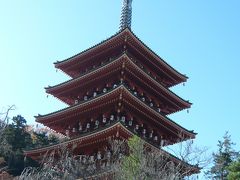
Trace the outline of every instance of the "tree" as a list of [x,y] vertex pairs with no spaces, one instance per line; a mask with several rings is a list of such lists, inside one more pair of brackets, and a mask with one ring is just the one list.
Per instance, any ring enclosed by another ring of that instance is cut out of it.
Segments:
[[5,112],[1,113],[0,114],[0,138],[2,134],[2,133],[4,130],[4,129],[8,124],[9,120],[9,116],[8,116],[10,111],[15,110],[15,105],[11,105],[13,106],[9,106]]
[[[9,145],[7,144],[5,139],[2,137],[6,127],[8,126],[9,119],[9,115],[10,111],[14,110],[15,108],[15,106],[14,105],[10,106],[5,110],[1,113],[0,112],[0,152],[2,148],[9,149]],[[7,167],[7,165],[5,161],[3,156],[2,156],[1,152],[0,153],[0,169],[6,169]]]
[[8,125],[7,125],[2,134],[0,141],[5,143],[0,148],[0,153],[4,158],[6,161],[8,165],[8,170],[11,174],[16,175],[20,174],[24,168],[24,160],[23,149],[32,146],[32,143],[30,134],[25,130],[26,128],[26,120],[20,115],[19,115],[12,118],[12,123]]
[[[144,153],[144,144],[141,140],[141,139],[135,136],[129,140],[128,143],[129,150],[130,152],[128,156],[124,156],[121,162],[120,166],[121,167],[116,169],[121,170],[117,173],[118,175],[116,176],[120,179],[127,179],[132,180],[136,178],[137,179],[139,179],[139,174],[141,177],[142,170],[142,166],[146,165],[143,162],[142,164],[142,160]],[[119,175],[121,176],[118,176]]]
[[231,163],[229,167],[228,168],[229,172],[227,178],[229,180],[240,180],[240,158],[236,161]]
[[[101,153],[101,158],[99,159],[97,154],[89,155],[79,155],[75,156],[73,152],[74,148],[72,150],[66,147],[60,147],[51,152],[46,153],[41,163],[41,167],[37,168],[28,167],[24,170],[19,179],[30,180],[37,179],[41,180],[48,179],[54,179],[59,180],[65,179],[69,180],[74,179],[117,179],[121,180],[125,179],[134,180],[154,179],[169,180],[176,180],[181,179],[193,171],[198,170],[196,166],[186,166],[186,163],[181,162],[177,163],[171,160],[171,158],[166,151],[152,151],[141,139],[135,136],[128,141],[118,140],[110,140],[104,152]],[[186,151],[186,149],[182,145],[183,150],[188,154],[189,158],[193,152]],[[202,152],[198,152],[194,155],[201,158]],[[187,147],[188,150],[192,148]],[[186,155],[182,157],[188,157]],[[195,162],[201,162],[200,160]]]
[[31,134],[32,138],[32,142],[34,147],[40,147],[45,146],[51,144],[57,143],[59,142],[59,138],[54,134],[48,134],[48,132],[44,131],[33,131]]
[[210,170],[206,172],[206,176],[211,179],[224,180],[226,180],[229,173],[228,166],[239,157],[239,152],[235,151],[232,146],[236,145],[231,141],[231,137],[227,131],[223,137],[223,141],[218,141],[218,149],[217,153],[213,153],[213,165],[210,169]]
[[[106,163],[111,161],[107,158],[102,158],[101,162],[92,156],[86,155],[79,155],[75,156],[73,153],[74,147],[70,149],[65,146],[58,147],[59,148],[45,154],[42,160],[40,168],[27,167],[22,173],[19,178],[19,180],[32,180],[36,179],[41,180],[51,179],[60,180],[74,180],[79,178],[82,179],[92,179],[88,177],[90,177],[100,173],[112,170],[112,165]],[[114,147],[112,157],[111,159],[114,163],[118,154],[119,156],[119,148],[122,143],[121,141],[112,141],[111,145]],[[104,164],[107,166],[100,166]]]
[[[185,143],[181,143],[181,148],[179,149],[177,148],[173,151],[174,155],[178,155],[179,161],[178,163],[171,158],[173,158],[170,154],[163,150],[158,150],[148,147],[139,137],[135,136],[128,141],[129,153],[128,155],[123,157],[119,164],[116,168],[116,179],[123,180],[127,179],[132,180],[139,180],[137,179],[143,180],[147,179],[156,180],[160,179],[163,180],[178,180],[182,179],[187,176],[193,172],[197,173],[198,171],[199,165],[204,165],[208,161],[203,155],[206,151],[206,149],[194,148],[191,140]],[[193,163],[195,165],[189,165]],[[193,179],[196,177],[190,177]]]
[[33,166],[35,167],[40,165],[29,158],[24,158],[23,150],[25,149],[47,145],[58,142],[58,137],[53,134],[43,131],[39,131],[31,128],[27,123],[26,119],[20,115],[15,116],[11,119],[11,123],[9,123],[10,118],[8,116],[10,111],[14,109],[14,106],[10,106],[5,113],[0,114],[0,157],[3,157],[7,164],[7,169],[10,174],[15,175],[19,175],[26,166]]

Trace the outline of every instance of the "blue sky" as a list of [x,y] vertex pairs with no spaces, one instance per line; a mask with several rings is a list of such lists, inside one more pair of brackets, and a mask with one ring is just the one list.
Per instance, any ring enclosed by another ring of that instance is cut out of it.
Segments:
[[[212,152],[216,148],[217,140],[223,136],[224,132],[228,130],[240,149],[239,123],[240,93],[239,71],[240,63],[239,58],[240,44],[240,0],[221,1],[213,0],[202,0],[194,1],[190,0],[154,1],[141,1],[133,0],[133,10],[132,29],[137,36],[172,66],[190,78],[185,86],[179,85],[171,90],[193,103],[190,113],[183,111],[170,116],[175,121],[189,129],[194,129],[198,134],[195,142],[200,146],[208,146]],[[16,0],[8,1],[0,0],[0,75],[1,79],[0,98],[0,107],[5,107],[14,103],[18,108],[11,115],[22,114],[30,124],[34,122],[34,115],[48,113],[66,106],[52,97],[47,98],[44,87],[62,82],[69,78],[65,75],[55,70],[52,62],[65,59],[109,37],[118,32],[122,0],[89,0],[85,1],[73,0],[66,1],[60,0],[43,0],[39,1],[23,0]]]

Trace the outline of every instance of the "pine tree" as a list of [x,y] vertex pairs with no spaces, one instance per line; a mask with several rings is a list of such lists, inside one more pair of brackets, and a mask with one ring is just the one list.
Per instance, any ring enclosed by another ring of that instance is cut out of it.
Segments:
[[227,177],[228,180],[240,180],[240,157],[238,160],[232,163],[231,164],[228,168],[229,172],[228,176]]
[[26,122],[25,118],[20,115],[19,115],[12,118],[12,124],[9,124],[4,130],[2,135],[0,139],[4,142],[4,146],[0,146],[0,152],[6,161],[8,165],[8,170],[11,174],[16,175],[20,174],[21,172],[24,168],[24,159],[23,150],[27,147],[31,146],[32,142],[30,134],[25,130],[26,128]]
[[206,176],[211,179],[222,180],[227,180],[227,177],[229,172],[228,167],[232,162],[236,160],[236,159],[239,155],[239,153],[233,149],[233,147],[235,144],[231,141],[231,137],[227,131],[223,137],[223,141],[218,141],[218,151],[212,155],[213,157],[213,165],[210,170],[206,172]]

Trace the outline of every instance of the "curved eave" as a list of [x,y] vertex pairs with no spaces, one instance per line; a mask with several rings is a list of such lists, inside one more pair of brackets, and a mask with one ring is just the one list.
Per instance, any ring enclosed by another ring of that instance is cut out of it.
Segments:
[[[112,66],[114,65],[118,65],[119,61],[121,62],[121,61],[125,55],[126,54],[122,54],[121,56],[116,58],[116,59],[109,63],[105,65],[91,71],[85,74],[80,75],[80,76],[73,79],[71,79],[62,83],[55,85],[56,86],[45,87],[46,91],[46,93],[48,93],[54,95],[55,91],[56,91],[61,88],[66,88],[64,87],[70,86],[75,83],[80,81],[84,81],[84,79],[91,77],[91,76],[101,72],[106,69],[107,69]],[[115,71],[117,69],[111,69]],[[110,70],[109,72],[111,72]]]
[[68,107],[48,114],[44,115],[35,116],[37,122],[45,124],[50,122],[48,121],[51,119],[59,118],[61,116],[66,115],[64,114],[69,113],[79,111],[80,108],[86,106],[91,106],[93,103],[98,102],[98,103],[102,101],[103,99],[107,97],[109,98],[113,98],[113,99],[117,97],[119,91],[121,86],[120,86],[115,89],[111,90],[105,94],[99,96],[94,98],[92,98],[86,101],[84,101],[78,104],[71,106]]
[[[180,164],[180,163],[187,168],[191,168],[192,170],[190,174],[198,173],[200,172],[200,168],[198,167],[187,163],[172,154],[161,148],[155,146],[144,139],[141,138],[144,142],[146,145],[155,150],[158,151],[162,152],[167,157],[168,157],[174,162],[178,164]],[[122,124],[121,123],[121,128],[123,128],[130,136],[131,137],[132,137],[137,134],[135,134]]]
[[[127,139],[137,134],[135,134],[126,127],[120,122],[116,122],[110,126],[87,134],[84,134],[75,138],[68,140],[64,142],[39,148],[24,151],[24,155],[32,157],[36,156],[40,156],[55,149],[57,149],[61,147],[70,147],[73,145],[77,145],[79,149],[79,147],[89,145],[102,141],[107,141],[107,139],[111,136],[118,136],[122,138]],[[182,160],[168,152],[153,145],[144,139],[142,139],[147,146],[156,151],[159,151],[164,154],[167,158],[171,159],[174,163],[178,164],[182,164],[185,168],[190,168],[192,169],[190,173],[197,173],[199,172],[199,168],[182,161]]]
[[99,130],[96,130],[92,132],[85,134],[83,134],[75,138],[68,140],[64,142],[52,145],[47,146],[40,148],[38,148],[30,150],[26,150],[25,149],[24,154],[28,156],[28,155],[33,154],[45,152],[50,151],[54,149],[58,148],[62,146],[68,146],[72,144],[77,144],[82,143],[80,144],[85,144],[84,141],[92,141],[92,139],[96,139],[100,136],[109,132],[117,128],[118,128],[121,123],[120,122],[116,122],[111,125],[111,126],[103,128]]
[[172,129],[172,127],[190,138],[195,138],[195,133],[184,128],[173,121],[169,118],[163,115],[152,108],[148,106],[132,94],[124,85],[120,85],[120,86],[104,94],[97,97],[84,102],[55,112],[42,116],[40,116],[36,117],[36,121],[40,123],[42,123],[49,126],[50,124],[58,122],[64,117],[68,114],[73,113],[77,113],[88,106],[94,106],[94,108],[98,108],[97,107],[94,103],[105,102],[107,98],[114,103],[113,99],[118,100],[120,96],[118,95],[123,94],[123,101],[128,102],[129,102],[131,98],[134,102],[134,103],[139,105],[145,109],[145,112],[150,113],[150,112],[163,121],[167,126],[163,126],[169,131],[177,136],[180,134],[176,132]]
[[171,66],[164,60],[152,50],[139,38],[129,29],[127,29],[128,33],[129,31],[130,33],[135,40],[139,42],[138,44],[139,44],[153,56],[158,62],[169,70],[177,76],[182,79],[183,82],[186,82],[188,78],[187,76],[182,74],[175,69]]
[[[69,63],[71,63],[81,58],[86,56],[92,52],[97,50],[103,46],[107,46],[106,45],[111,43],[118,39],[118,38],[121,39],[121,36],[124,36],[126,35],[126,33],[132,37],[132,38],[136,43],[138,45],[151,55],[156,62],[157,63],[160,65],[164,66],[164,67],[176,76],[181,79],[181,82],[186,82],[188,78],[188,77],[182,74],[172,67],[165,61],[153,51],[136,36],[130,29],[127,28],[119,32],[107,39],[94,46],[79,53],[69,58],[59,62],[56,62],[54,63],[56,68],[60,69],[66,73],[68,73],[64,71],[64,66],[65,66]],[[180,82],[172,84],[173,85],[175,85],[179,83]],[[122,38],[124,41],[124,37]]]
[[[88,78],[93,75],[96,75],[97,73],[101,73],[102,71],[107,69],[111,67],[112,71],[116,71],[118,69],[111,66],[115,66],[119,64],[118,61],[121,63],[124,60],[122,59],[126,59],[126,63],[129,63],[131,67],[136,69],[142,76],[143,78],[147,78],[151,83],[155,84],[155,86],[160,88],[163,92],[167,94],[181,104],[181,106],[184,106],[184,110],[186,108],[190,108],[192,104],[189,102],[183,99],[173,92],[162,85],[145,72],[132,62],[131,58],[130,58],[126,52],[119,57],[114,60],[108,64],[107,64],[88,73],[80,76],[76,78],[51,87],[45,88],[47,93],[51,94],[61,99],[61,98],[56,95],[56,92],[60,90],[58,89],[64,89],[76,86],[75,83],[82,81],[84,81],[84,79]],[[110,70],[108,73],[111,72]]]
[[183,99],[179,96],[173,92],[169,89],[168,89],[165,87],[160,83],[159,83],[153,78],[145,72],[134,63],[132,62],[128,56],[126,57],[130,60],[128,62],[140,73],[145,77],[151,82],[160,88],[164,92],[172,97],[182,104],[186,108],[190,108],[192,104],[192,103],[189,102]]
[[[130,99],[132,99],[134,103],[139,105],[140,106],[145,109],[145,115],[149,116],[150,112],[163,121],[164,123],[169,125],[169,127],[173,127],[179,131],[179,132],[184,134],[188,136],[192,139],[194,139],[197,133],[195,133],[192,131],[190,131],[183,127],[178,124],[166,116],[158,112],[154,109],[150,107],[146,104],[144,103],[130,92],[129,93],[128,89],[123,86],[123,93],[124,95],[125,93],[126,97],[123,95],[123,101],[124,101],[133,107],[136,107],[132,104],[128,102],[130,102]],[[178,137],[179,133],[175,132],[171,129],[167,127],[164,128],[166,128]]]
[[90,52],[95,50],[101,46],[107,45],[108,44],[115,40],[118,36],[124,32],[124,30],[123,30],[119,32],[118,32],[109,38],[108,38],[105,40],[85,50],[71,57],[64,60],[55,62],[54,64],[56,68],[61,69],[64,65],[69,63],[70,62],[74,61],[79,58],[83,57],[89,53]]

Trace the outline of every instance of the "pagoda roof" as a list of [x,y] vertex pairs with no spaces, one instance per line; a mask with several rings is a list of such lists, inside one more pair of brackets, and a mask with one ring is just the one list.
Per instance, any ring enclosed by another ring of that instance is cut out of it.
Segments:
[[[81,82],[85,81],[85,83],[87,83],[86,80],[87,77],[90,77],[92,79],[91,75],[96,75],[98,73],[102,73],[102,70],[108,69],[110,67],[112,68],[110,72],[113,71],[115,71],[122,68],[119,66],[119,62],[121,63],[123,61],[123,57],[125,57],[125,55],[123,53],[121,56],[117,57],[112,61],[111,61],[106,64],[104,64],[95,69],[91,70],[88,72],[82,74],[77,77],[61,83],[54,86],[45,87],[47,93],[54,95],[56,93],[60,90],[62,93],[61,89],[62,90],[61,88],[64,88],[69,86],[76,85],[75,83],[78,83],[82,85],[84,84]],[[118,66],[118,69],[116,66],[114,70],[112,67],[112,65]]]
[[[128,128],[124,126],[121,122],[118,121],[105,127],[95,130],[86,134],[79,135],[79,136],[72,139],[70,139],[60,143],[53,144],[39,148],[35,148],[27,150],[24,150],[24,155],[27,156],[37,159],[37,156],[42,156],[46,153],[50,152],[53,150],[63,147],[72,147],[72,145],[77,146],[77,148],[83,148],[87,146],[90,146],[97,143],[107,141],[111,137],[116,137],[120,138],[127,139],[134,136],[134,135],[139,136],[136,134]],[[144,139],[142,139],[147,146],[163,153],[168,157],[174,162],[179,164],[182,163],[187,167],[192,167],[195,172],[193,173],[195,173],[199,172],[199,168],[196,166],[194,166],[182,161],[182,160],[163,149],[155,145]]]
[[[107,133],[113,131],[111,130],[116,130],[116,128],[119,128],[120,122],[115,122],[108,126],[103,127],[87,133],[83,134],[80,135],[74,138],[66,140],[66,141],[59,143],[57,143],[41,147],[42,148],[34,148],[27,150],[27,148],[24,152],[25,155],[34,154],[38,153],[47,152],[51,150],[53,150],[61,146],[68,146],[72,144],[80,144],[83,146],[89,145],[89,142],[93,142],[91,144],[97,143],[92,141],[94,138],[95,140],[97,139],[104,134],[104,137],[106,134]],[[108,139],[105,137],[104,140]],[[115,134],[116,136],[116,133]],[[111,135],[112,137],[112,134]]]
[[[135,96],[122,84],[116,88],[107,92],[96,97],[80,103],[52,113],[44,115],[41,115],[36,117],[36,121],[50,127],[59,122],[65,120],[66,120],[67,116],[75,116],[82,113],[90,111],[93,111],[102,106],[107,105],[118,102],[120,97],[119,95],[122,95],[122,99],[126,104],[131,105],[134,103],[142,108],[139,112],[140,114],[144,109],[147,113],[144,114],[150,117],[150,114],[156,118],[150,118],[154,121],[160,125],[169,132],[171,132],[171,134],[175,134],[175,136],[178,136],[180,132],[191,138],[194,138],[196,134],[191,131],[190,131],[179,125],[173,121],[169,118],[160,113],[155,109],[149,106],[145,103],[143,102]],[[176,133],[173,129],[177,129]]]
[[[155,64],[159,67],[163,67],[164,69],[163,71],[168,77],[172,77],[173,76],[178,79],[178,80],[174,82],[173,81],[171,86],[175,85],[181,82],[185,82],[186,81],[188,77],[182,74],[172,67],[165,61],[153,51],[145,44],[128,28],[126,28],[107,39],[94,46],[83,51],[69,58],[62,61],[58,61],[54,63],[56,68],[60,69],[66,73],[71,76],[68,71],[69,66],[71,65],[71,66],[85,60],[89,58],[89,57],[96,56],[96,52],[100,51],[101,48],[105,48],[111,46],[112,48],[113,44],[111,43],[121,42],[125,42],[129,41],[129,39],[137,44],[143,51],[144,52],[148,54],[152,57],[149,61],[151,63]],[[169,76],[169,72],[171,75]]]
[[[131,59],[126,52],[120,56],[105,64],[99,67],[98,68],[81,75],[80,76],[57,85],[50,87],[45,88],[47,93],[51,94],[64,101],[65,101],[63,96],[61,94],[65,91],[71,91],[75,88],[79,86],[83,86],[84,84],[88,83],[94,79],[94,77],[99,78],[108,74],[111,72],[116,72],[116,71],[121,69],[121,67],[120,63],[125,63],[127,67],[126,67],[128,71],[130,71],[128,67],[133,68],[137,71],[134,71],[140,75],[138,76],[142,76],[142,80],[144,78],[149,81],[143,83],[150,87],[149,88],[153,89],[154,86],[155,88],[155,92],[159,94],[159,92],[163,92],[164,93],[168,96],[172,98],[167,100],[172,102],[175,101],[180,104],[181,104],[181,107],[177,106],[179,110],[186,108],[190,108],[191,104],[191,103],[183,99],[179,96],[167,88],[157,81],[134,63]],[[103,73],[104,70],[107,73]],[[137,78],[139,77],[135,75]]]

